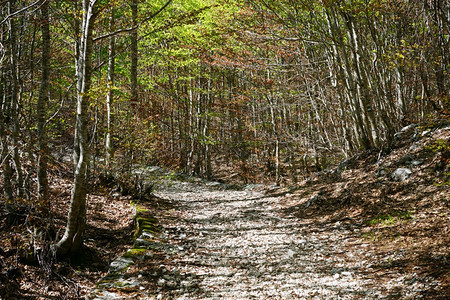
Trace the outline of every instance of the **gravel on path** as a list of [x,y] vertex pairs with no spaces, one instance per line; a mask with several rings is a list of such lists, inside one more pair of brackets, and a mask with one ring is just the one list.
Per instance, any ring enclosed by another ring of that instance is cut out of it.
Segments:
[[164,237],[178,245],[179,251],[171,256],[170,266],[165,266],[185,279],[178,282],[168,276],[159,283],[161,287],[158,298],[191,299],[369,299],[384,298],[382,290],[374,284],[370,277],[370,267],[366,263],[364,247],[368,245],[360,244],[349,253],[344,245],[351,240],[353,228],[336,223],[332,224],[311,224],[285,214],[278,203],[279,198],[267,196],[261,191],[248,189],[239,191],[218,189],[184,182],[157,192],[157,196],[172,201],[175,205],[174,217],[164,221]]

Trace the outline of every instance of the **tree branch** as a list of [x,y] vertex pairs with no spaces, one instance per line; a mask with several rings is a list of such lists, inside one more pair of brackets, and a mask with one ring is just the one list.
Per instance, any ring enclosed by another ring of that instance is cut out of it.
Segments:
[[134,26],[128,28],[122,29],[97,37],[92,40],[95,42],[116,35],[133,31],[137,29],[143,24],[147,22],[155,17],[161,13],[172,1],[173,0],[168,0],[159,10],[144,19],[138,23]]
[[29,9],[38,4],[41,4],[48,0],[38,0],[33,3],[17,11],[10,14],[3,19],[0,23],[0,25],[4,24],[7,20]]

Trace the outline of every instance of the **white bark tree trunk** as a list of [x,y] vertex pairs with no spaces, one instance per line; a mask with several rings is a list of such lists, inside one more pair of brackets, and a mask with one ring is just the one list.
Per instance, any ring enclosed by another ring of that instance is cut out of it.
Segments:
[[56,250],[58,255],[71,255],[77,253],[81,249],[86,221],[86,198],[87,194],[86,181],[87,167],[89,160],[87,117],[90,99],[90,90],[92,70],[92,64],[91,59],[93,42],[92,37],[95,15],[96,0],[83,0],[81,31],[81,35],[79,41],[79,53],[76,63],[77,87],[77,113],[74,146],[74,182],[72,190],[70,208],[65,232],[62,238],[56,245]]
[[[108,80],[107,86],[108,88],[106,103],[107,115],[107,128],[105,140],[106,163],[106,167],[108,174],[111,163],[111,161],[114,155],[114,151],[112,143],[113,123],[112,114],[113,96],[113,92],[115,76],[115,36],[111,36],[109,42],[109,55],[107,80]],[[114,29],[114,24],[115,18],[114,14],[115,12],[114,8],[111,9],[110,24],[110,31],[112,32]]]

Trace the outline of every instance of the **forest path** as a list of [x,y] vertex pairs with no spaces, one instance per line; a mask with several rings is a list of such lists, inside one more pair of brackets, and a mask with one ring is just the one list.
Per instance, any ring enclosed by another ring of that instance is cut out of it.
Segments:
[[[225,190],[206,184],[201,185],[185,182],[181,182],[157,191],[156,195],[173,203],[174,208],[166,220],[162,220],[163,238],[176,247],[177,251],[173,253],[162,267],[167,270],[167,275],[159,279],[157,294],[149,297],[160,299],[365,299],[384,298],[381,291],[376,289],[374,281],[370,279],[364,255],[366,245],[355,243],[352,225],[341,225],[340,222],[319,224],[306,220],[300,220],[286,213],[286,207],[280,206],[280,197],[267,195],[261,191],[249,188],[241,191]],[[352,243],[351,252],[347,245]]]

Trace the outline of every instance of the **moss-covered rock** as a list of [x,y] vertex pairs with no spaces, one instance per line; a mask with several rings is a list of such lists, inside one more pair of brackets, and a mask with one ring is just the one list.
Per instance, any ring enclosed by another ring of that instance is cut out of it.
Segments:
[[146,249],[138,248],[131,248],[133,249],[129,249],[122,257],[129,258],[135,258],[144,257],[147,251]]
[[136,214],[135,219],[136,227],[134,235],[134,239],[136,240],[137,239],[141,236],[143,232],[145,232],[149,233],[154,236],[160,231],[160,229],[158,225],[158,220],[152,216],[150,214],[148,210],[138,205],[136,205]]
[[128,257],[122,256],[113,261],[110,265],[109,272],[112,273],[118,272],[123,270],[125,269],[132,264],[133,264],[133,262],[132,258]]
[[[128,271],[129,266],[140,260],[151,259],[153,255],[152,251],[167,251],[168,246],[158,240],[158,235],[160,228],[158,225],[158,221],[151,213],[148,209],[136,203],[132,203],[135,209],[134,224],[135,222],[134,237],[134,246],[123,255],[112,262],[108,274],[97,283],[97,288],[91,296],[95,299],[99,300],[104,299],[122,299],[120,293],[129,289],[134,289],[141,284],[139,278],[129,277]],[[108,291],[108,290],[119,291],[118,293]]]

